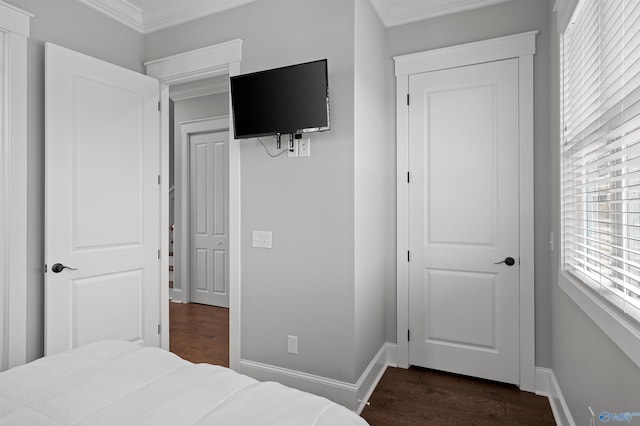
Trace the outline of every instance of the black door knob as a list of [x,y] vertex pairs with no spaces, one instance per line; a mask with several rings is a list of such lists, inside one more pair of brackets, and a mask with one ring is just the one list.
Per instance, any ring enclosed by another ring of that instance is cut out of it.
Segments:
[[508,257],[503,260],[499,262],[494,263],[496,264],[500,264],[504,263],[508,266],[513,266],[515,263],[515,259],[511,257]]
[[57,263],[53,265],[51,269],[53,273],[59,273],[63,271],[64,269],[77,270],[76,268],[72,268],[64,265],[60,263]]

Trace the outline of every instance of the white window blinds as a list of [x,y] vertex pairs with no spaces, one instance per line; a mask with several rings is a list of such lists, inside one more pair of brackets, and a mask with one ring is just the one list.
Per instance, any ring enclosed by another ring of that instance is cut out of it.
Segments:
[[562,170],[562,198],[563,268],[616,306],[629,316],[640,322],[640,0],[581,0],[566,31],[562,36],[561,48]]

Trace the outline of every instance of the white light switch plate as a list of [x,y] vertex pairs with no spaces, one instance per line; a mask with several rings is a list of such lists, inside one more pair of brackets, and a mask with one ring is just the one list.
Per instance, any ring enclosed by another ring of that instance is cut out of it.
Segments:
[[254,230],[252,233],[252,247],[272,249],[272,231],[258,231]]

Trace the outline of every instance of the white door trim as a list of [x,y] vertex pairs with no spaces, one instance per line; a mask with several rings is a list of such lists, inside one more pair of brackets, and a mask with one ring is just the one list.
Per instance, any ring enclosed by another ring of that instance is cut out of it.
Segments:
[[519,158],[520,254],[520,379],[519,385],[522,390],[533,392],[535,388],[534,244],[533,191],[534,187],[533,148],[533,59],[537,31],[525,33],[395,57],[397,120],[397,339],[398,367],[409,368],[409,345],[407,334],[409,327],[409,268],[407,258],[409,246],[409,194],[407,180],[409,169],[408,147],[409,143],[409,118],[407,100],[409,89],[409,75],[511,58],[519,58]]
[[[240,74],[242,55],[242,40],[238,39],[144,63],[148,75],[158,78],[161,83],[161,103],[162,107],[161,120],[161,156],[162,160],[161,173],[164,177],[161,184],[161,223],[159,232],[161,233],[161,347],[169,349],[169,314],[168,259],[169,243],[167,230],[169,226],[168,203],[168,185],[169,167],[168,163],[169,131],[169,86],[222,75],[234,76]],[[229,357],[231,368],[237,368],[240,358],[241,329],[240,324],[241,313],[240,298],[241,289],[240,260],[240,152],[239,143],[230,137],[229,150],[229,277],[230,303]],[[229,133],[233,136],[233,121],[229,125]],[[229,111],[231,111],[231,103],[229,99]]]
[[188,230],[190,225],[189,220],[189,160],[188,142],[190,135],[204,133],[229,130],[229,116],[221,116],[219,117],[209,118],[180,122],[181,134],[181,142],[174,146],[174,157],[175,161],[174,172],[174,181],[176,205],[175,218],[176,228],[174,232],[174,241],[178,244],[174,244],[174,257],[180,285],[180,289],[173,288],[172,297],[184,303],[188,302],[190,298],[189,271],[189,233],[184,231]]
[[[27,283],[29,282],[27,252],[28,245],[27,224],[28,217],[27,202],[27,114],[27,42],[30,35],[30,20],[33,15],[5,2],[0,1],[0,65],[4,69],[0,73],[0,142],[0,236],[0,337],[0,371],[25,363],[28,357],[27,348]],[[35,274],[41,278],[39,269]]]

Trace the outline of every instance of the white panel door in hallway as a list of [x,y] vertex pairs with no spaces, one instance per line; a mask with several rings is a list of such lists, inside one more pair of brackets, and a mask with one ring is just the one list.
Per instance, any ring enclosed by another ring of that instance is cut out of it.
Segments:
[[229,307],[228,274],[228,151],[229,132],[222,131],[188,134],[189,158],[189,207],[190,214],[189,293],[190,301],[205,304],[223,307]]
[[102,339],[121,339],[159,347],[160,302],[160,145],[159,82],[152,78],[49,43],[46,47],[46,66],[45,241],[46,278],[45,283],[45,351],[48,355]]
[[409,364],[515,384],[519,383],[519,291],[518,104],[518,60],[512,59],[412,75],[409,80],[410,99],[409,114],[409,161],[411,180],[409,187],[410,211],[409,321],[410,329]]

